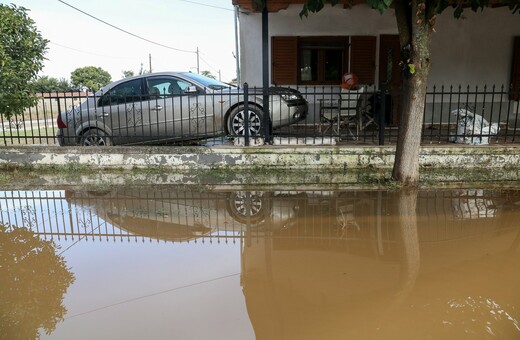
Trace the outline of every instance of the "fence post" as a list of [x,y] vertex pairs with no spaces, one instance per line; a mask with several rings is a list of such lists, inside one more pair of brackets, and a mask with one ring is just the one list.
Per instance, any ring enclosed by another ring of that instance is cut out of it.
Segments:
[[3,114],[0,114],[0,118],[1,130],[4,143],[4,146],[7,146],[7,140],[5,130],[5,126],[6,128],[4,121]]
[[262,93],[263,113],[263,126],[265,142],[266,144],[270,142],[270,107],[269,84],[269,35],[268,14],[267,5],[266,2],[262,11],[262,83],[263,89]]
[[249,137],[250,139],[249,122],[249,112],[248,93],[248,82],[244,83],[244,131],[245,147],[250,146],[250,142]]
[[385,124],[386,112],[386,98],[387,92],[386,85],[384,82],[381,86],[381,101],[380,112],[378,121],[379,129],[379,145],[382,146],[384,145]]

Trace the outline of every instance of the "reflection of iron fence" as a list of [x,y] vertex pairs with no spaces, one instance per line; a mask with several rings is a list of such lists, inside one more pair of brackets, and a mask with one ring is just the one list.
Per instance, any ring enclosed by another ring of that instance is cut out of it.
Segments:
[[[14,227],[26,227],[42,237],[66,241],[90,240],[107,241],[152,240],[170,242],[235,242],[241,239],[252,242],[268,239],[272,240],[273,247],[290,250],[298,248],[331,249],[338,251],[361,254],[376,251],[380,255],[391,256],[396,255],[396,245],[399,241],[399,233],[395,193],[389,192],[356,191],[340,192],[199,192],[195,190],[182,190],[154,191],[128,189],[113,192],[15,191],[0,191],[0,223]],[[447,190],[443,191],[423,191],[418,194],[417,223],[419,242],[426,244],[440,243],[497,232],[517,227],[500,218],[506,209],[520,209],[518,192],[498,193],[482,190]]]
[[[106,132],[116,143],[129,144],[149,143],[156,144],[176,144],[181,145],[230,143],[236,135],[229,128],[238,124],[245,124],[238,129],[246,141],[237,143],[256,145],[258,141],[252,139],[255,133],[274,144],[360,144],[375,145],[392,144],[397,141],[397,127],[399,119],[398,92],[391,90],[380,91],[366,86],[360,94],[356,92],[357,105],[344,105],[354,95],[342,93],[337,86],[316,87],[302,87],[297,89],[307,101],[308,111],[305,120],[293,119],[289,125],[279,121],[272,112],[282,112],[294,104],[285,100],[273,100],[281,94],[272,91],[268,120],[260,119],[262,114],[261,89],[244,87],[233,92],[221,92],[204,95],[187,94],[166,96],[103,97],[104,102],[100,103],[101,98],[94,97],[90,104],[86,102],[87,93],[59,93],[42,95],[38,105],[25,111],[23,116],[15,117],[8,121],[0,116],[0,141],[1,145],[36,144],[58,145],[57,135],[65,126],[72,127],[75,133],[63,136],[64,140],[80,142],[82,136],[88,129],[84,123],[88,121],[99,129],[112,129]],[[516,133],[519,126],[519,101],[510,101],[514,94],[505,87],[460,87],[435,86],[427,91],[421,142],[429,144],[442,144],[465,137],[470,139],[485,140],[493,144],[517,143]],[[466,131],[457,130],[461,118],[451,113],[462,107],[497,127],[498,131],[487,129],[482,124]],[[247,97],[247,110],[258,109],[256,118],[245,119],[246,115],[229,116],[231,108],[225,106],[235,97],[242,104]],[[69,111],[68,115],[58,124],[57,119],[59,113]],[[274,129],[261,128],[264,121],[270,121]],[[80,119],[80,111],[90,112]]]

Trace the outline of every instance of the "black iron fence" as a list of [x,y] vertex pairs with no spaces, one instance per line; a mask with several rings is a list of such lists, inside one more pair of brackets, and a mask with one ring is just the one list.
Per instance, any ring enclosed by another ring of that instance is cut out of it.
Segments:
[[[343,91],[337,86],[302,87],[297,89],[270,88],[267,92],[270,98],[269,109],[263,110],[263,89],[245,87],[203,92],[190,87],[179,93],[167,92],[142,95],[108,94],[100,96],[78,92],[41,94],[37,105],[26,110],[23,115],[7,119],[0,116],[0,145],[117,145],[150,144],[208,145],[219,144],[252,145],[265,144],[334,144],[391,145],[397,141],[399,117],[399,91],[362,86],[357,91]],[[510,100],[519,96],[506,87],[435,86],[426,92],[422,143],[501,144],[516,143],[519,124],[519,101]]]
[[[396,219],[398,198],[393,191],[289,191],[280,192],[258,191],[201,191],[183,186],[167,189],[121,188],[110,191],[71,191],[67,190],[29,191],[0,191],[0,225],[12,228],[26,228],[43,238],[68,241],[107,241],[228,242],[244,239],[255,239],[270,236],[278,247],[288,246],[287,240],[298,241],[300,245],[308,247],[316,246],[345,251],[397,255],[393,246],[399,241]],[[517,190],[499,192],[486,190],[459,189],[454,190],[420,191],[417,198],[418,233],[419,241],[424,245],[453,241],[511,230],[520,230],[515,222],[506,216],[519,210]]]

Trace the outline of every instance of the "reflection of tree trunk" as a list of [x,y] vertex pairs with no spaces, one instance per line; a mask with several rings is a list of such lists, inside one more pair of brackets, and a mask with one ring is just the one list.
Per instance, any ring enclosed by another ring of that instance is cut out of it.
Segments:
[[519,228],[517,235],[510,248],[511,253],[512,252],[516,250],[520,245],[520,230]]
[[418,190],[414,189],[404,189],[399,192],[398,197],[398,219],[399,237],[398,241],[400,245],[402,260],[401,282],[398,294],[400,296],[399,300],[403,299],[410,293],[413,288],[420,269],[420,253],[417,226],[417,216],[416,212],[417,204]]

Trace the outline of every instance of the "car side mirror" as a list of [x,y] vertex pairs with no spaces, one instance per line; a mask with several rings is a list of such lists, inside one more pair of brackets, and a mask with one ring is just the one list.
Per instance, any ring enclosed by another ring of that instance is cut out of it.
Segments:
[[185,94],[197,94],[198,92],[198,90],[196,86],[188,86],[184,91]]

